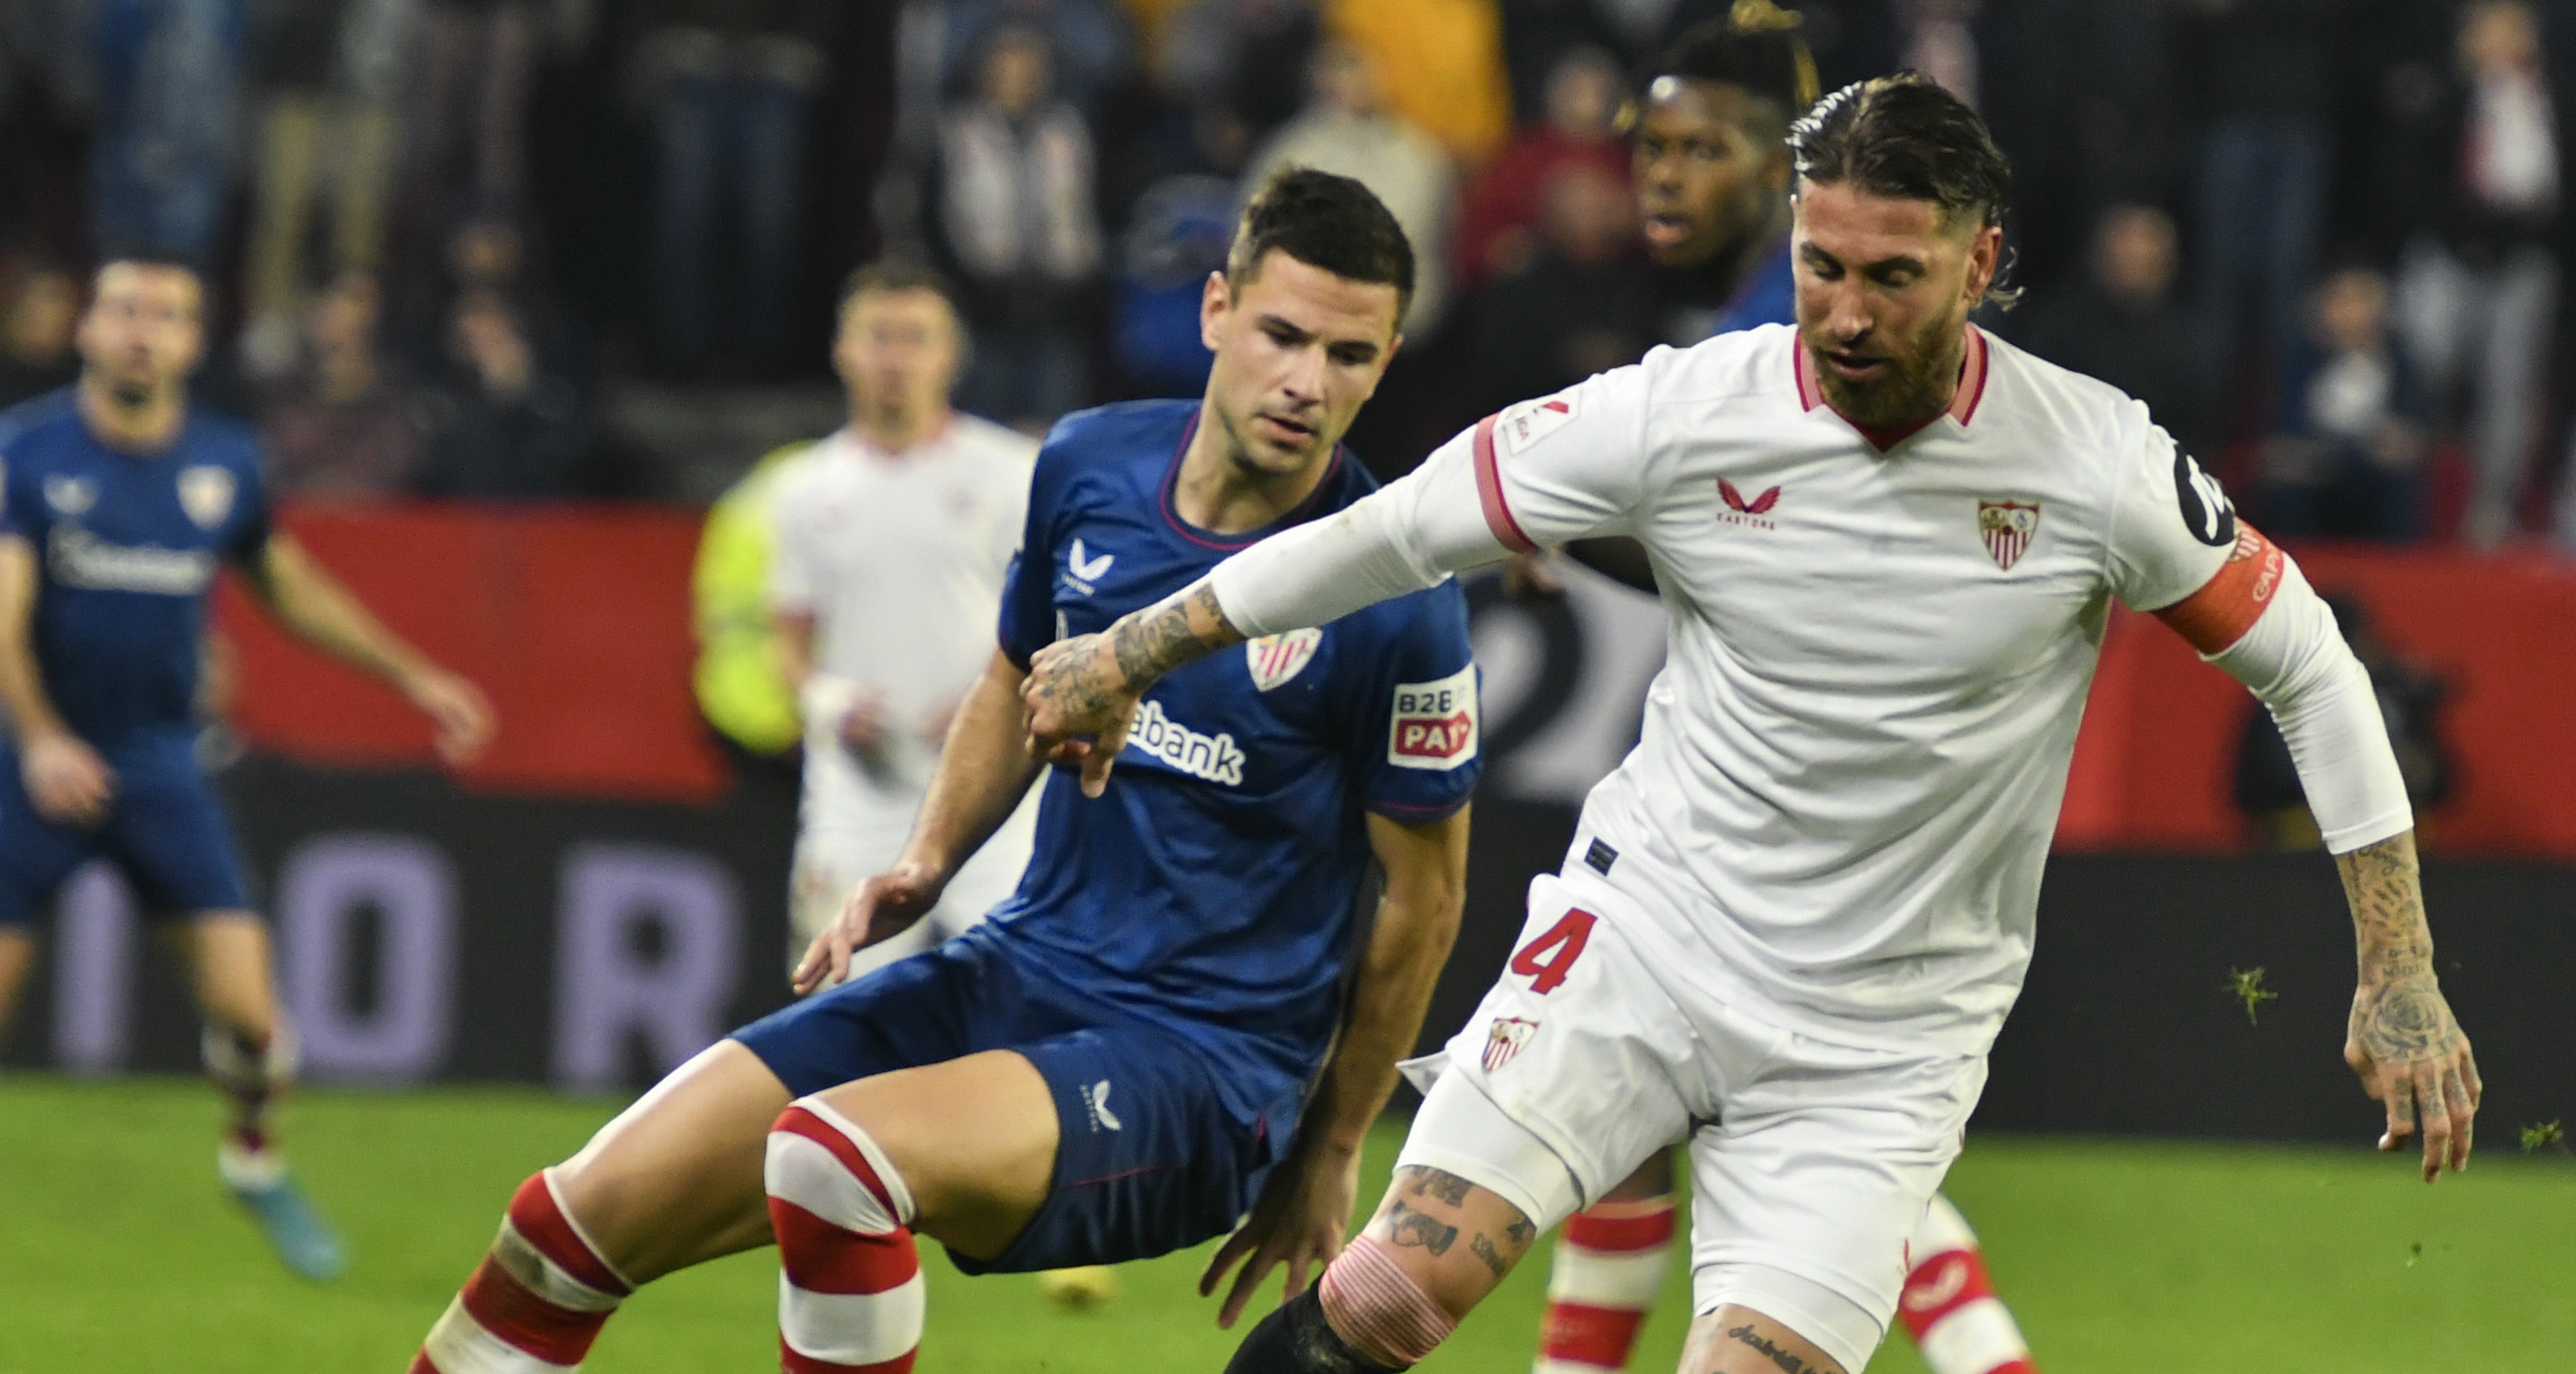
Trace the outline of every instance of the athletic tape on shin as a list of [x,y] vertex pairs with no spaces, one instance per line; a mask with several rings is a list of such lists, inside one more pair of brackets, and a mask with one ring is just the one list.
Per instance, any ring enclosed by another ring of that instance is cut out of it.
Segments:
[[1407,1274],[1386,1246],[1365,1234],[1351,1242],[1327,1268],[1319,1285],[1320,1306],[1333,1328],[1363,1353],[1404,1368],[1421,1362],[1456,1329],[1457,1322]]

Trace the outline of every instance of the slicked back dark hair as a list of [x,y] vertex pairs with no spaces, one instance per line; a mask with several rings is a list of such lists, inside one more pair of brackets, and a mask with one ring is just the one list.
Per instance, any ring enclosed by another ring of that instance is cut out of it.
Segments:
[[1235,289],[1257,278],[1262,260],[1273,250],[1350,281],[1394,286],[1398,292],[1397,318],[1400,323],[1413,298],[1416,271],[1414,253],[1399,223],[1374,193],[1356,179],[1291,165],[1274,174],[1246,205],[1229,252],[1225,272]]
[[1976,112],[1920,72],[1908,71],[1852,84],[1828,95],[1790,130],[1788,137],[1797,184],[1848,184],[1877,196],[1931,201],[1941,209],[1946,223],[1967,215],[1983,227],[1999,227],[2009,206],[2010,166]]
[[1817,98],[1817,81],[1813,59],[1795,31],[1797,16],[1766,7],[1763,15],[1707,21],[1685,30],[1643,73],[1637,93],[1641,103],[1657,81],[1667,77],[1733,86],[1776,108],[1779,131],[1804,114]]

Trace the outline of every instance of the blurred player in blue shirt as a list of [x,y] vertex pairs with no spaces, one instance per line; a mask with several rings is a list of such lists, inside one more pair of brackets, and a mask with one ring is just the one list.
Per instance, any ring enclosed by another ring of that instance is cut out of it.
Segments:
[[191,409],[185,386],[202,350],[202,285],[186,266],[129,258],[104,265],[77,337],[84,366],[77,384],[0,415],[0,707],[9,728],[0,765],[0,1022],[32,964],[38,914],[76,867],[96,857],[115,863],[154,916],[174,922],[208,1025],[204,1043],[209,1074],[234,1104],[218,1160],[224,1180],[261,1219],[289,1263],[313,1278],[339,1269],[338,1244],[297,1193],[269,1137],[266,1113],[293,1070],[293,1037],[274,1000],[267,930],[250,907],[229,829],[193,753],[198,665],[209,593],[218,569],[229,564],[281,623],[305,640],[385,679],[436,722],[442,753],[459,761],[479,750],[492,726],[480,692],[402,643],[270,521],[254,436],[246,425]]
[[[1038,456],[1021,550],[1006,584],[997,655],[959,710],[916,827],[898,865],[864,884],[797,970],[805,1001],[743,1030],[674,1073],[571,1160],[523,1184],[489,1258],[427,1338],[414,1373],[493,1374],[577,1363],[609,1313],[636,1283],[774,1239],[782,1251],[782,1367],[908,1371],[924,1317],[913,1232],[935,1236],[966,1273],[1039,1270],[1155,1256],[1237,1229],[1204,1282],[1247,1260],[1220,1318],[1230,1322],[1262,1274],[1284,1261],[1293,1287],[1337,1251],[1351,1221],[1359,1147],[1415,1037],[1462,904],[1468,797],[1479,771],[1475,680],[1462,595],[1448,582],[1319,630],[1258,641],[1171,677],[1144,701],[1115,786],[1088,797],[1074,769],[1047,780],[1034,855],[1017,892],[965,936],[837,987],[852,951],[917,921],[1035,776],[1018,689],[1037,650],[1164,598],[1269,533],[1336,514],[1376,485],[1338,443],[1397,347],[1413,260],[1394,218],[1355,180],[1291,169],[1248,206],[1226,270],[1207,281],[1200,318],[1215,364],[1203,399],[1113,406],[1063,420]],[[1386,877],[1373,925],[1357,922],[1372,858]]]

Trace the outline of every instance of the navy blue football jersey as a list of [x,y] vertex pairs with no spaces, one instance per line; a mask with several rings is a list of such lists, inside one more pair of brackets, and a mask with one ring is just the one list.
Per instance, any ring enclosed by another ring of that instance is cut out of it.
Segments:
[[[1103,798],[1084,798],[1076,769],[1057,769],[1045,785],[1033,857],[1017,893],[986,928],[1050,977],[1198,1037],[1212,1055],[1241,1057],[1246,1098],[1312,1072],[1330,1043],[1360,889],[1371,860],[1365,812],[1408,823],[1436,820],[1464,806],[1480,772],[1475,678],[1463,594],[1447,583],[1364,610],[1324,628],[1257,640],[1177,669],[1149,690]],[[1269,534],[1349,506],[1377,485],[1357,462],[1341,452],[1311,497],[1273,527],[1221,536],[1184,522],[1171,499],[1182,456],[1200,413],[1195,400],[1114,405],[1066,417],[1050,436],[1035,466],[1023,545],[1006,582],[1000,632],[1002,650],[1023,668],[1050,641],[1094,632],[1195,582],[1224,558]]]
[[109,449],[90,434],[67,389],[32,400],[0,416],[0,531],[32,543],[40,566],[32,639],[47,693],[71,730],[95,747],[110,748],[157,730],[190,728],[208,591],[222,562],[250,556],[271,533],[254,434],[247,426],[192,408],[176,441],[160,453],[140,456]]

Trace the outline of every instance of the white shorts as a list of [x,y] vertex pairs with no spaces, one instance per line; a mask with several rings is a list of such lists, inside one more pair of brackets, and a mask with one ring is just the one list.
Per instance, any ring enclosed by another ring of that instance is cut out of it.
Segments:
[[1780,1028],[1751,1009],[1693,995],[1688,969],[1651,972],[1619,929],[1642,918],[1639,897],[1581,872],[1532,881],[1529,918],[1505,973],[1452,1042],[1398,1163],[1441,1169],[1497,1193],[1545,1230],[1601,1196],[1656,1151],[1687,1138],[1692,1162],[1695,1312],[1741,1303],[1791,1327],[1857,1374],[1884,1335],[1906,1275],[1906,1246],[1952,1161],[1986,1075],[1984,1055],[1922,1054],[1832,1044]]
[[[936,946],[982,920],[987,912],[1014,892],[1032,851],[1040,786],[1034,786],[991,837],[957,872],[931,914],[901,934],[853,954],[850,978]],[[799,834],[792,863],[789,898],[790,932],[787,959],[791,972],[812,942],[831,923],[849,896],[864,880],[893,866],[909,837],[908,831],[882,830],[858,833],[809,827]]]

